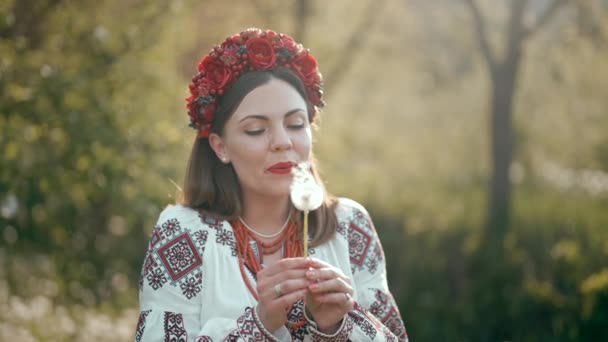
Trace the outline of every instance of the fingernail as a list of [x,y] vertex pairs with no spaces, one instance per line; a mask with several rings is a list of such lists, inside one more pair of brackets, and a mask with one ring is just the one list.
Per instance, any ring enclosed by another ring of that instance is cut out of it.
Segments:
[[306,272],[306,276],[310,278],[314,278],[316,276],[316,272],[312,270],[310,270]]
[[313,284],[312,284],[308,287],[312,290],[317,290],[319,287],[319,285],[315,283]]

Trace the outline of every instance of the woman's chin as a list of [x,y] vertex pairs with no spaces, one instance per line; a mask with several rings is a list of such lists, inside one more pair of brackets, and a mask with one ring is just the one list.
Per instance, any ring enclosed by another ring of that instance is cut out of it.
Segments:
[[288,197],[290,196],[290,188],[291,182],[289,182],[285,184],[273,184],[273,186],[267,188],[267,195],[271,197],[275,197],[279,198]]

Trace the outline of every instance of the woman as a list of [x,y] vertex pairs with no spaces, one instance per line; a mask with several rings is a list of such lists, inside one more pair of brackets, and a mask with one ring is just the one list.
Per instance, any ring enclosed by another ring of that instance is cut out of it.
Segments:
[[198,132],[189,161],[180,205],[169,207],[162,212],[151,238],[140,281],[141,312],[135,341],[398,341],[407,341],[407,336],[398,309],[387,287],[383,251],[371,221],[365,209],[351,200],[333,198],[326,194],[321,207],[310,212],[309,257],[304,257],[302,230],[302,213],[289,201],[293,167],[308,161],[313,178],[321,185],[312,157],[311,126],[322,104],[321,75],[313,56],[288,36],[268,30],[249,29],[227,39],[202,60],[190,86],[191,95],[187,100],[191,124]]

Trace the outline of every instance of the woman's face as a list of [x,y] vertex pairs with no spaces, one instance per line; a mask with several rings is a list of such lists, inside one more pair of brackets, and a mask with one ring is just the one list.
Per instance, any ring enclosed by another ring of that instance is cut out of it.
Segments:
[[220,159],[233,165],[242,189],[246,195],[263,196],[284,196],[289,194],[292,177],[291,170],[296,163],[309,160],[311,152],[311,130],[308,119],[306,102],[290,84],[278,79],[273,79],[268,83],[260,86],[247,94],[226,124],[222,138],[215,134],[210,135],[209,140],[212,147]]

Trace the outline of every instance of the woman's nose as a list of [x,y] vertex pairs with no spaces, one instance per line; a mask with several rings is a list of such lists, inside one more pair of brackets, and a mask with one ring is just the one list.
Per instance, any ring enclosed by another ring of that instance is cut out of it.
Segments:
[[273,135],[272,133],[271,149],[274,151],[289,149],[293,146],[292,143],[291,138],[289,134],[285,128],[281,127],[274,130]]

